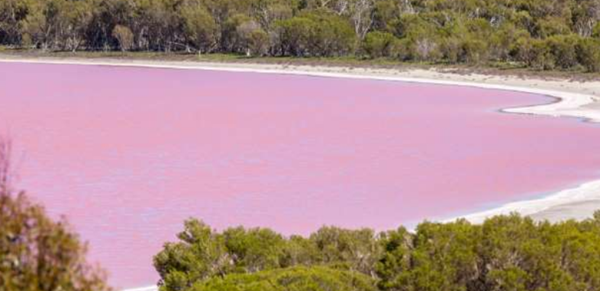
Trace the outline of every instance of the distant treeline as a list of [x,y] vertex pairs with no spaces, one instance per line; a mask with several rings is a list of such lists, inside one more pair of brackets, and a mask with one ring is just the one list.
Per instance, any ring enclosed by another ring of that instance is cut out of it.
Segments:
[[214,52],[247,54],[257,56],[316,56],[321,57],[354,56],[361,58],[387,57],[404,61],[419,61],[451,63],[512,62],[536,69],[585,69],[589,71],[600,71],[600,0],[595,0],[0,0],[0,44],[11,46],[58,50],[184,51],[206,53]]
[[558,223],[538,222],[516,215],[494,217],[477,226],[461,219],[452,223],[422,222],[413,233],[402,228],[377,234],[371,229],[350,230],[325,226],[307,237],[297,236],[285,237],[269,229],[261,228],[229,228],[219,233],[198,220],[191,219],[186,222],[184,231],[178,235],[179,242],[165,244],[164,248],[154,259],[155,266],[161,277],[159,284],[161,291],[423,291],[587,291],[600,290],[600,211],[592,218],[581,222],[569,221]]

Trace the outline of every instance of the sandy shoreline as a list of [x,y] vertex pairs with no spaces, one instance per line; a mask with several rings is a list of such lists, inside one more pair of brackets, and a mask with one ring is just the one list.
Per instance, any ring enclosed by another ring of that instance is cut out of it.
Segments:
[[[155,61],[105,59],[67,59],[45,58],[26,59],[0,56],[0,62],[40,63],[61,64],[126,66],[157,68],[209,70],[306,75],[312,76],[383,80],[476,87],[480,88],[516,91],[550,96],[558,99],[557,102],[518,108],[502,109],[503,112],[570,117],[580,118],[592,122],[600,122],[600,81],[579,82],[559,79],[549,79],[521,78],[514,76],[497,76],[477,74],[462,74],[425,69],[402,70],[314,66],[305,66],[266,64]],[[449,218],[439,218],[442,222],[462,217],[476,223],[492,215],[504,214],[516,211],[534,218],[555,221],[570,219],[582,219],[590,217],[595,210],[600,208],[600,180],[586,183],[576,188],[564,190],[539,199],[509,203],[495,209]],[[128,290],[154,290],[154,286]]]

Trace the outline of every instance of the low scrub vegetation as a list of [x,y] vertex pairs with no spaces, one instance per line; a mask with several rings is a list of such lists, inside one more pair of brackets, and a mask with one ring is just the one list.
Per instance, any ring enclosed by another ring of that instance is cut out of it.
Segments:
[[318,291],[322,290],[341,291],[376,291],[374,280],[362,274],[338,269],[319,267],[308,267],[299,266],[283,269],[276,269],[247,274],[235,274],[229,275],[223,278],[218,277],[195,284],[188,290],[199,291],[279,291],[283,290],[288,291]]
[[538,291],[547,290],[600,290],[600,212],[593,218],[581,222],[569,221],[559,223],[539,222],[515,214],[490,218],[482,224],[475,225],[463,220],[447,223],[423,222],[412,233],[402,228],[377,234],[369,229],[351,230],[325,226],[307,237],[295,236],[285,237],[269,229],[236,227],[217,232],[200,221],[193,219],[187,221],[178,242],[167,243],[153,261],[161,277],[159,284],[162,291],[271,290],[306,290],[317,291],[340,290],[377,290],[402,291],[425,290],[487,291],[504,290]]
[[64,220],[55,221],[48,217],[43,208],[30,202],[24,194],[12,195],[5,193],[0,193],[0,290],[7,291],[54,291],[58,290],[81,291],[106,291],[110,290],[105,283],[103,274],[100,270],[86,262],[85,258],[86,248],[77,235],[72,232]]

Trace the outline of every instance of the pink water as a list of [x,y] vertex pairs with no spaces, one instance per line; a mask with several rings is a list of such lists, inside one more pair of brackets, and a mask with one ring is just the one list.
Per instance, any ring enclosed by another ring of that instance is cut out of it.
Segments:
[[600,127],[569,119],[498,113],[499,108],[551,102],[549,98],[527,94],[470,88],[367,80],[356,80],[267,74],[85,66],[0,63],[0,130],[10,132],[17,148],[21,186],[54,215],[65,214],[91,246],[91,258],[110,270],[110,282],[119,287],[143,286],[157,282],[150,260],[165,241],[173,240],[184,219],[195,216],[218,228],[236,225],[271,227],[284,233],[308,233],[327,223],[345,227],[367,226],[383,230],[429,218],[438,218],[480,210],[516,200],[536,197],[600,177]]

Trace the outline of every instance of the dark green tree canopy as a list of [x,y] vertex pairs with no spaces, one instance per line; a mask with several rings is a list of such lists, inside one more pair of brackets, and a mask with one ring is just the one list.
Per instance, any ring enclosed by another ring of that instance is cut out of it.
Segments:
[[189,290],[196,291],[308,291],[376,291],[374,280],[369,277],[359,273],[325,267],[310,267],[298,266],[287,268],[270,270],[249,274],[234,274],[228,275],[222,278],[218,277],[202,282],[193,285]]
[[65,221],[56,222],[47,217],[43,209],[39,206],[32,204],[24,194],[12,195],[0,192],[0,290],[9,291],[53,291],[57,290],[80,291],[96,291],[109,290],[104,283],[102,273],[96,268],[89,265],[85,262],[85,247],[78,238],[69,228]]
[[600,1],[595,0],[310,0],[1,0],[0,5],[0,45],[47,50],[69,50],[175,51],[205,53],[228,53],[260,56],[390,58],[401,61],[480,64],[502,62],[542,70],[600,70],[600,60],[596,52],[600,46]]
[[285,237],[265,228],[246,229],[239,227],[217,232],[197,220],[189,220],[185,225],[185,230],[179,234],[180,242],[166,244],[164,249],[155,257],[155,265],[162,278],[159,284],[162,291],[255,290],[350,290],[435,291],[439,290],[474,291],[519,290],[525,291],[576,290],[600,290],[600,211],[593,218],[582,221],[567,221],[558,223],[538,222],[515,214],[490,218],[480,225],[474,225],[464,220],[447,223],[422,222],[413,233],[403,228],[378,234],[368,229],[350,230],[333,227],[323,227],[306,238],[299,236]]

